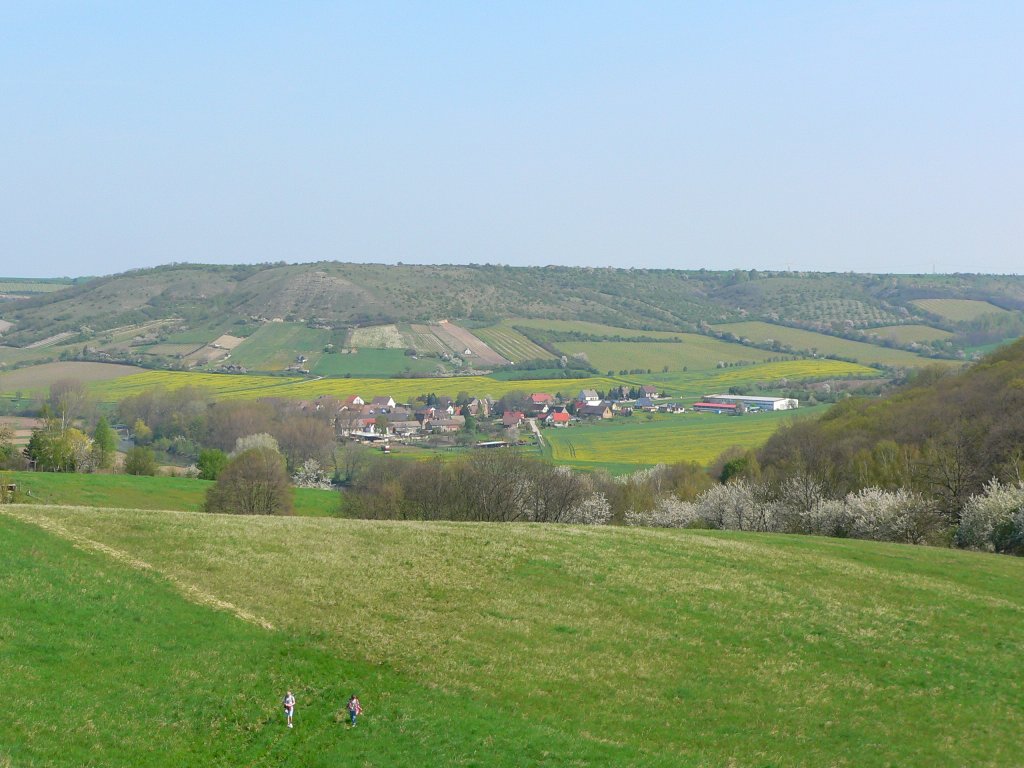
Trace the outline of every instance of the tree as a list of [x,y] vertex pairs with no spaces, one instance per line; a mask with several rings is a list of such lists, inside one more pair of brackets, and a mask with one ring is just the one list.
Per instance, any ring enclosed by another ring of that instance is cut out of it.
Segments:
[[292,510],[289,481],[283,456],[268,447],[249,448],[234,456],[221,473],[215,485],[208,489],[204,508],[207,512],[237,514],[289,514]]
[[227,465],[229,460],[227,454],[219,449],[213,448],[201,450],[199,456],[197,464],[200,479],[211,480],[217,480],[222,471]]
[[155,476],[158,468],[153,450],[143,446],[136,446],[128,450],[125,458],[124,469],[125,473],[130,475],[147,476]]
[[42,471],[71,472],[87,469],[90,465],[92,447],[90,438],[78,429],[68,426],[63,419],[47,414],[43,427],[34,430],[27,446],[27,454],[35,463],[35,468]]
[[118,442],[117,434],[110,426],[105,416],[101,416],[96,425],[93,435],[92,451],[93,455],[93,466],[97,469],[109,469],[113,465]]
[[271,435],[267,433],[258,433],[256,434],[251,434],[237,438],[234,445],[234,449],[230,455],[230,459],[253,448],[265,448],[279,454],[279,447],[276,439]]

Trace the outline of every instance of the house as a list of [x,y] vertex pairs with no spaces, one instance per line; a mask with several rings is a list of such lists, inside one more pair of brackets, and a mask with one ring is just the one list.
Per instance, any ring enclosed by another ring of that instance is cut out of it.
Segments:
[[548,425],[556,427],[564,427],[569,426],[571,419],[571,415],[563,408],[550,410],[543,421]]
[[502,426],[505,428],[515,428],[520,426],[525,417],[524,413],[520,411],[507,411],[503,414],[502,421]]
[[354,409],[365,405],[365,401],[358,395],[351,395],[343,401],[341,407],[344,409]]
[[386,409],[394,408],[397,402],[392,398],[388,396],[380,396],[373,398],[369,405],[376,410],[388,408]]
[[487,417],[490,412],[490,403],[485,399],[474,398],[463,408],[463,412],[473,416],[480,416]]
[[659,397],[659,393],[657,387],[654,385],[642,385],[639,389],[640,397],[655,398]]
[[589,389],[584,389],[579,393],[578,400],[584,404],[591,405],[599,404],[601,402],[601,398],[595,390]]
[[648,397],[641,397],[636,400],[635,408],[643,410],[652,411],[656,410],[656,404]]
[[530,395],[530,401],[532,405],[540,407],[545,406],[550,406],[554,404],[555,400],[554,396],[548,393],[534,393]]
[[432,433],[450,433],[457,432],[465,427],[465,419],[457,416],[448,418],[443,417],[426,422],[424,426]]
[[676,414],[685,412],[685,408],[675,403],[667,403],[658,406],[658,412]]
[[613,419],[613,413],[610,407],[604,403],[599,402],[595,404],[585,404],[577,409],[577,416],[582,418],[609,419]]

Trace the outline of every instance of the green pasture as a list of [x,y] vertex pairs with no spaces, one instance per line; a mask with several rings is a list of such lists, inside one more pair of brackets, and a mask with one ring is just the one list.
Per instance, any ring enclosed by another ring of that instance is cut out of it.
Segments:
[[835,337],[820,333],[757,321],[715,325],[715,330],[732,333],[741,338],[748,338],[755,342],[766,343],[773,340],[797,350],[813,352],[820,356],[835,355],[865,364],[879,364],[887,366],[916,367],[937,363],[943,365],[943,361],[929,360],[913,353],[897,349],[892,349],[872,344]]
[[715,369],[721,363],[757,363],[764,362],[779,354],[694,334],[679,334],[680,343],[634,342],[558,342],[558,348],[567,354],[584,353],[591,364],[601,371],[612,370],[649,369],[653,372],[660,372],[667,367],[669,371],[681,371],[688,369],[705,371]]
[[295,363],[298,355],[307,357],[306,368],[312,370],[323,354],[324,347],[332,341],[334,334],[331,330],[315,329],[296,323],[267,323],[262,325],[231,353],[230,363],[241,365],[251,370],[280,371]]
[[442,363],[438,357],[408,357],[403,349],[382,349],[360,348],[354,353],[335,353],[322,355],[317,363],[310,369],[312,373],[325,376],[340,376],[345,375],[386,377],[406,372],[431,373]]
[[884,339],[890,339],[898,343],[905,344],[915,342],[928,344],[933,341],[949,339],[954,335],[950,332],[927,325],[915,324],[887,326],[865,329],[867,334],[875,334]]
[[[4,483],[15,483],[18,487],[19,499],[34,504],[193,511],[201,511],[211,481],[187,478],[137,476],[117,474],[93,474],[1,471],[0,478]],[[304,516],[325,516],[339,514],[340,494],[336,491],[302,488],[292,488],[294,514]]]
[[473,333],[496,352],[514,363],[530,359],[544,359],[553,358],[553,355],[534,343],[506,323],[484,328],[473,329]]
[[[839,766],[1006,766],[1018,763],[1024,715],[1024,687],[1013,672],[1024,652],[1024,560],[956,551],[797,536],[528,525],[379,522],[293,518],[237,518],[190,513],[14,506],[1,509],[0,626],[8,653],[0,654],[0,684],[13,705],[0,721],[0,760],[14,766],[496,766]],[[356,730],[345,728],[338,711],[351,692],[359,693],[366,712]],[[285,729],[279,702],[289,686],[299,699],[294,730]]]
[[922,299],[909,302],[925,311],[954,322],[970,321],[987,314],[1004,314],[1008,311],[986,301],[961,299]]
[[637,412],[627,417],[618,416],[608,421],[582,422],[566,428],[549,428],[542,433],[549,446],[550,457],[556,462],[586,469],[606,469],[616,474],[635,470],[639,466],[691,461],[707,466],[727,449],[736,446],[746,449],[755,449],[764,443],[780,425],[823,411],[819,408],[801,408],[795,411],[755,413],[734,416],[705,413],[651,414]]

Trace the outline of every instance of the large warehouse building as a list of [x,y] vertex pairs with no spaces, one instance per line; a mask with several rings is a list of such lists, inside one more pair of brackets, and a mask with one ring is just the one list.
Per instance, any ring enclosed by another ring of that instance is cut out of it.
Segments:
[[775,411],[795,409],[799,407],[799,401],[794,398],[789,398],[754,396],[746,396],[722,394],[705,395],[702,402],[706,404],[734,405],[742,403],[750,410],[768,410]]

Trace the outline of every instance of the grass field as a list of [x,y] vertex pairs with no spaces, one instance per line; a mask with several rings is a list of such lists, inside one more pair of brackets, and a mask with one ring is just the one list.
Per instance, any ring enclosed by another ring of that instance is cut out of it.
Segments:
[[612,370],[648,369],[660,373],[666,365],[670,371],[697,370],[714,370],[719,363],[763,362],[779,354],[694,334],[679,334],[680,343],[634,342],[558,342],[558,348],[568,354],[584,353],[589,362],[601,371]]
[[473,333],[498,353],[514,363],[529,359],[545,359],[554,358],[551,354],[508,325],[501,324],[490,327],[474,329]]
[[311,370],[323,355],[323,349],[327,344],[332,342],[333,332],[328,330],[313,329],[299,323],[266,323],[259,328],[231,353],[231,362],[243,366],[251,370],[280,371],[295,363],[297,355],[304,355],[307,359],[305,367]]
[[[1019,734],[1024,723],[1024,688],[1014,670],[1024,652],[1024,560],[954,551],[816,538],[706,532],[568,528],[559,526],[428,524],[299,519],[245,519],[194,514],[9,506],[0,510],[2,630],[7,653],[0,655],[0,684],[14,705],[0,722],[0,753],[11,766],[513,766],[1011,766],[1019,763]],[[337,711],[351,692],[358,692],[367,712],[356,731],[340,725]],[[278,702],[290,686],[299,698],[295,730],[285,730]]]
[[31,366],[0,373],[0,391],[5,392],[21,391],[26,392],[45,392],[54,381],[65,379],[72,379],[87,383],[91,382],[108,381],[131,375],[137,375],[140,369],[132,366],[105,363],[68,361]]
[[911,301],[910,303],[925,311],[954,322],[969,321],[986,314],[1004,314],[1008,311],[985,301],[960,299],[924,299]]
[[865,329],[865,333],[875,334],[884,339],[890,339],[898,343],[906,344],[914,342],[924,343],[951,338],[953,334],[947,331],[926,325],[914,324],[887,326]]
[[405,355],[404,349],[383,349],[361,348],[355,354],[324,354],[310,370],[314,374],[326,376],[338,376],[348,374],[355,376],[374,376],[383,378],[409,371],[425,373],[433,372],[442,363],[437,357],[423,357],[413,358]]
[[621,336],[625,337],[644,336],[655,338],[678,338],[689,335],[683,332],[669,331],[656,331],[638,330],[585,321],[552,320],[531,318],[527,319],[515,318],[505,322],[511,326],[519,326],[543,330],[572,331],[602,336]]
[[551,458],[558,463],[586,469],[606,469],[615,474],[633,471],[639,466],[688,461],[708,465],[724,451],[734,446],[753,449],[760,447],[780,425],[823,411],[819,408],[801,408],[796,411],[763,413],[732,416],[702,413],[670,414],[636,414],[607,421],[583,423],[568,428],[548,429],[542,433],[550,448]]
[[372,326],[352,329],[349,334],[348,342],[349,346],[360,348],[370,348],[383,349],[387,348],[399,350],[405,349],[408,345],[408,341],[394,324],[386,324],[388,325]]
[[[17,484],[21,498],[38,504],[192,511],[201,511],[210,481],[189,478],[96,474],[0,471],[0,481]],[[336,491],[302,488],[292,488],[294,514],[304,516],[325,516],[338,514],[340,494]]]
[[927,359],[913,353],[897,349],[891,349],[863,342],[849,340],[805,330],[786,327],[758,321],[715,325],[716,331],[731,332],[741,338],[748,338],[755,342],[762,343],[774,340],[798,350],[816,351],[820,355],[835,355],[867,364],[875,363],[890,366],[920,366],[944,362]]
[[11,294],[28,294],[49,293],[58,291],[69,287],[71,283],[8,279],[0,278],[0,293]]

